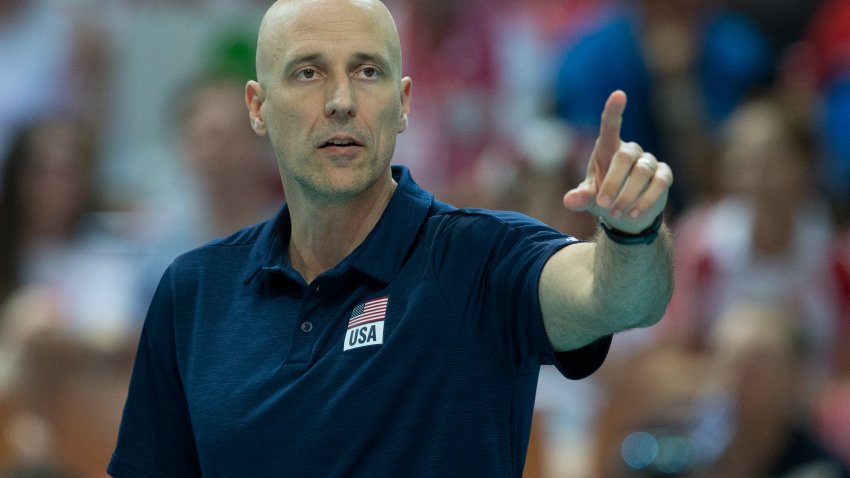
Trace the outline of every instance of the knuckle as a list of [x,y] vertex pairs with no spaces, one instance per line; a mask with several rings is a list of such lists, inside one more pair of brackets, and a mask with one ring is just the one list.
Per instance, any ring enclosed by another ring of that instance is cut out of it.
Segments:
[[612,162],[619,166],[628,167],[632,164],[633,160],[633,156],[628,152],[621,149],[613,156]]
[[630,154],[637,156],[644,154],[642,147],[638,143],[634,142],[624,142],[622,147],[630,152]]
[[658,167],[657,176],[660,180],[664,180],[668,187],[672,185],[674,180],[674,176],[672,171],[670,167],[665,163],[661,162]]
[[656,175],[653,182],[657,182],[658,185],[663,188],[669,188],[672,184],[672,176],[664,175]]
[[636,162],[633,168],[635,172],[639,174],[644,177],[648,178],[654,175],[656,171],[652,164],[647,161],[640,160]]

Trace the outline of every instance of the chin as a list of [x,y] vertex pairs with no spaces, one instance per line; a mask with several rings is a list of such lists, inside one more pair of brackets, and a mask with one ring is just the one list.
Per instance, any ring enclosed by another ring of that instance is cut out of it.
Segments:
[[388,164],[374,164],[361,162],[360,164],[352,163],[345,165],[325,165],[321,168],[308,168],[290,169],[287,174],[281,174],[284,181],[284,188],[289,182],[296,189],[303,191],[305,197],[327,204],[349,202],[368,190],[387,174]]
[[348,174],[334,174],[325,177],[314,183],[313,191],[317,194],[317,196],[323,198],[328,202],[346,202],[356,198],[367,190],[374,184],[375,178],[350,173]]

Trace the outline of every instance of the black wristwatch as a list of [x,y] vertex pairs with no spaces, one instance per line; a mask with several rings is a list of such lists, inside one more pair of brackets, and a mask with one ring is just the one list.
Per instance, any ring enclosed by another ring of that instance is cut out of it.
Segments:
[[653,243],[656,239],[663,221],[663,214],[659,214],[650,226],[643,230],[637,233],[627,233],[611,227],[600,217],[599,222],[600,226],[610,240],[618,244],[625,245],[648,245]]

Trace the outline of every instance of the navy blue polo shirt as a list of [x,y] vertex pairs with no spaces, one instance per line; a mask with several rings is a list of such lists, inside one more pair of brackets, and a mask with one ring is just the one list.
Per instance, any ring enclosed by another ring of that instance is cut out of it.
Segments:
[[180,256],[167,269],[155,294],[142,333],[116,449],[108,470],[115,477],[368,477],[521,476],[529,437],[539,365],[555,363],[568,378],[581,378],[596,370],[608,352],[610,336],[576,351],[555,354],[544,331],[538,297],[538,280],[544,263],[556,251],[575,240],[518,213],[459,209],[439,202],[415,184],[405,167],[392,167],[398,186],[383,216],[363,244],[335,267],[308,284],[289,265],[286,253],[291,223],[285,206],[275,218]]

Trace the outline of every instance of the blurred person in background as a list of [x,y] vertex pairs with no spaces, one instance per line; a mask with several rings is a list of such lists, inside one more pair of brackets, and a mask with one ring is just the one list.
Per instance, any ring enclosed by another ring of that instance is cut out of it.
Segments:
[[799,309],[780,300],[768,303],[750,302],[731,305],[721,316],[710,337],[708,386],[728,395],[731,400],[727,444],[724,451],[702,476],[733,478],[772,477],[850,478],[850,469],[817,439],[813,428],[811,404],[807,396],[808,356],[814,352],[798,317]]
[[96,170],[96,147],[93,132],[83,123],[72,117],[49,117],[23,127],[17,135],[3,164],[0,191],[0,302],[20,286],[46,280],[55,264],[56,256],[61,256],[66,250],[79,242],[83,234],[85,216],[99,207],[94,181]]
[[[833,206],[837,223],[843,230],[843,239],[839,246],[839,253],[845,260],[835,266],[836,272],[841,272],[843,309],[845,316],[850,316],[850,233],[850,137],[847,126],[850,122],[850,0],[823,0],[796,48],[788,57],[783,73],[785,82],[794,88],[792,93],[798,97],[813,99],[816,105],[812,120],[820,127],[819,138],[824,148],[818,170],[820,181]],[[850,367],[840,377],[827,386],[818,409],[818,419],[820,431],[830,445],[850,464],[850,376]],[[850,363],[850,347],[842,350],[845,363]],[[842,333],[850,336],[849,325]]]
[[[593,437],[589,449],[589,476],[596,478],[621,478],[633,476],[650,476],[635,473],[648,473],[654,466],[653,442],[663,434],[674,436],[679,433],[690,418],[690,411],[705,378],[704,358],[673,341],[633,348],[626,352],[611,357],[598,374],[602,395],[589,435]],[[645,447],[651,452],[642,457],[638,452]]]
[[833,224],[829,204],[814,186],[817,143],[806,117],[784,103],[779,96],[771,94],[748,101],[737,109],[724,126],[719,164],[720,183],[725,185],[724,195],[718,200],[689,210],[676,225],[677,287],[662,329],[697,348],[704,346],[720,312],[731,304],[744,300],[788,300],[802,312],[796,318],[817,354],[812,376],[824,379],[850,369],[846,351],[850,318],[842,304],[847,280],[847,259],[840,254],[840,238]]
[[850,387],[850,258],[847,235],[833,224],[834,213],[822,191],[816,187],[818,144],[806,112],[798,111],[799,102],[788,102],[788,92],[779,91],[749,101],[737,109],[724,127],[720,172],[727,187],[725,196],[715,202],[690,210],[676,224],[676,288],[665,320],[658,331],[697,349],[705,347],[720,313],[732,304],[742,301],[784,301],[800,312],[792,318],[810,346],[811,353],[806,356],[808,371],[801,379],[807,381],[807,398],[819,412],[819,435],[842,456],[850,457],[850,435],[846,432],[850,419]]
[[236,76],[215,74],[196,78],[189,96],[181,96],[181,103],[176,115],[176,139],[182,152],[180,169],[187,173],[182,180],[181,199],[177,204],[166,205],[164,223],[159,225],[155,243],[157,279],[168,262],[179,254],[211,240],[260,221],[278,207],[283,196],[271,148],[252,132],[244,117],[244,81]]
[[476,0],[445,1],[441,0],[391,0],[386,3],[394,15],[401,35],[406,67],[412,77],[419,79],[409,122],[417,126],[398,139],[399,160],[418,171],[420,184],[442,196],[456,195],[468,201],[469,179],[477,162],[488,147],[498,147],[492,115],[497,81],[494,14],[499,2]]
[[[118,421],[124,393],[111,393],[126,386],[127,376],[110,375],[109,383],[88,380],[76,385],[73,379],[87,374],[88,366],[79,371],[71,357],[122,355],[133,348],[128,338],[136,333],[141,313],[136,307],[134,278],[140,252],[115,226],[114,217],[104,213],[98,194],[96,137],[88,124],[73,116],[48,116],[21,128],[2,167],[2,194],[0,198],[0,396],[0,402],[7,403],[7,418],[0,423],[0,437],[8,441],[6,456],[0,457],[0,466],[32,468],[58,466],[69,460],[94,460],[95,454],[57,455],[62,449],[87,448],[89,438],[102,440],[116,430],[99,424]],[[59,338],[56,345],[67,348],[69,360],[28,362],[37,338],[46,332]],[[87,422],[92,428],[73,431],[56,421],[61,408],[78,400],[93,400],[84,416],[65,410],[62,415]],[[42,386],[46,384],[70,387],[54,394]],[[120,404],[110,415],[107,404],[114,399]],[[47,373],[52,379],[38,382]]]
[[[283,196],[272,151],[268,144],[257,137],[244,122],[244,82],[235,78],[211,78],[194,82],[192,93],[183,106],[179,121],[183,127],[181,140],[186,164],[199,181],[201,203],[205,207],[200,213],[202,224],[192,232],[199,236],[189,247],[197,246],[203,241],[228,234],[261,220],[277,209]],[[184,222],[180,228],[186,230]]]
[[850,0],[823,0],[807,27],[801,40],[787,56],[784,69],[785,81],[798,87],[793,93],[804,98],[813,98],[816,104],[812,120],[819,126],[819,139],[823,147],[823,153],[818,165],[818,178],[835,209],[838,222],[845,227],[850,226],[850,137],[847,126],[850,122]]
[[217,34],[217,39],[207,54],[200,72],[190,75],[191,88],[179,87],[170,113],[174,134],[170,137],[179,151],[179,180],[163,204],[154,205],[155,217],[149,238],[151,255],[145,268],[142,296],[150,297],[164,269],[178,255],[212,240],[258,222],[272,214],[279,207],[283,194],[273,152],[268,143],[256,135],[245,120],[244,85],[255,73],[255,39],[224,29]]
[[684,478],[787,478],[804,476],[810,478],[847,478],[850,474],[846,465],[816,438],[809,402],[806,398],[809,348],[792,308],[781,302],[766,303],[746,302],[732,305],[719,316],[707,348],[701,351],[690,350],[675,342],[653,344],[615,362],[604,376],[607,400],[598,417],[595,454],[596,476],[603,478],[675,477]]
[[766,39],[750,19],[723,8],[713,0],[636,0],[623,3],[600,16],[598,22],[563,47],[552,89],[556,113],[591,137],[597,118],[592,106],[603,100],[614,84],[630,94],[630,108],[625,112],[624,134],[669,159],[674,168],[681,172],[681,179],[673,186],[670,212],[679,213],[689,204],[713,194],[715,185],[707,180],[715,165],[713,159],[714,132],[722,120],[755,88],[768,83],[773,70],[773,59]]
[[[109,95],[103,95],[108,80],[109,50],[97,15],[92,15],[92,6],[79,2],[57,2],[49,0],[2,0],[0,4],[0,65],[4,65],[0,78],[0,168],[19,126],[29,123],[47,115],[70,111],[94,125],[101,119]],[[38,88],[33,92],[35,80]]]
[[[0,430],[7,449],[0,456],[0,477],[9,478],[95,478],[104,476],[103,467],[108,460],[118,428],[133,356],[133,347],[104,347],[78,339],[57,328],[43,327],[23,337],[19,333],[16,339],[24,341],[15,364],[15,372],[3,397],[8,407]],[[26,313],[27,320],[36,321],[49,320],[39,316],[38,305],[32,304],[26,309],[15,313]]]

